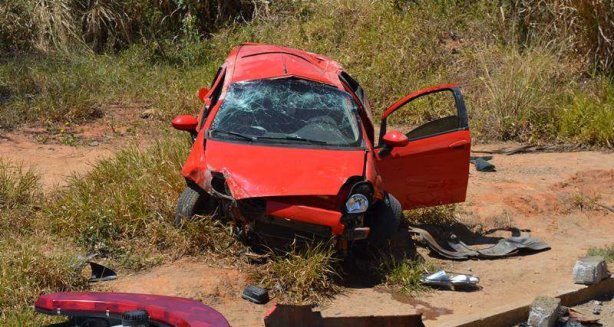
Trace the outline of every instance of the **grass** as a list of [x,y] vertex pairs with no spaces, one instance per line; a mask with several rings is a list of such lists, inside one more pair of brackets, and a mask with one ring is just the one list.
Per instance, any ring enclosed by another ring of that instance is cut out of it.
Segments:
[[426,274],[434,272],[434,268],[433,265],[418,258],[411,259],[407,258],[395,258],[389,255],[384,255],[379,264],[378,271],[382,277],[384,285],[394,291],[402,294],[415,295],[428,290],[421,282],[421,278]]
[[588,256],[601,256],[609,263],[614,263],[614,244],[611,245],[598,248],[590,248],[587,253]]
[[[156,110],[165,121],[177,113],[193,113],[200,107],[195,91],[208,84],[231,47],[245,41],[281,44],[324,54],[338,60],[367,89],[375,118],[392,102],[418,88],[446,82],[460,82],[468,104],[472,134],[479,140],[511,140],[540,143],[570,142],[611,148],[614,141],[614,88],[611,64],[610,1],[573,1],[578,17],[569,15],[563,1],[546,2],[436,1],[352,1],[346,0],[303,2],[285,1],[260,5],[210,1],[174,2],[191,5],[163,9],[149,1],[118,1],[112,6],[77,8],[74,1],[19,0],[0,3],[0,130],[10,130],[26,124],[42,125],[52,130],[100,118],[115,106],[138,104]],[[178,172],[190,146],[185,140],[171,137],[146,149],[132,147],[101,163],[88,175],[74,177],[67,187],[48,196],[42,195],[36,174],[0,162],[0,261],[8,263],[0,268],[0,324],[7,325],[33,318],[28,307],[40,292],[87,288],[82,279],[70,267],[71,258],[88,252],[104,255],[118,268],[136,270],[188,255],[234,256],[242,250],[226,227],[204,216],[178,229],[172,225],[175,201],[184,184]],[[337,292],[338,269],[333,250],[325,244],[276,255],[252,274],[255,281],[271,289],[276,297],[289,302],[314,303]],[[431,268],[425,263],[406,258],[384,258],[377,270],[385,284],[409,294],[420,289],[419,276]],[[410,211],[406,218],[413,223],[454,224],[457,219],[454,205]],[[420,123],[434,114],[426,105],[415,111],[406,108],[395,118],[404,123]],[[208,16],[217,5],[224,6],[224,15]],[[68,135],[62,142],[73,145],[76,141]],[[82,17],[88,17],[85,25],[74,23]],[[593,33],[600,26],[604,35]],[[605,253],[611,258],[611,248],[605,248]]]
[[50,218],[50,228],[59,235],[75,239],[79,245],[90,251],[114,258],[128,268],[138,269],[150,264],[191,254],[228,252],[235,243],[230,234],[208,217],[202,217],[179,229],[173,226],[176,199],[186,185],[179,172],[190,147],[186,138],[171,137],[145,150],[134,147],[123,150],[114,158],[100,162],[93,171],[86,176],[72,179],[69,185],[57,194],[51,203],[44,210],[44,214]]
[[270,290],[277,300],[284,303],[318,303],[325,299],[330,297],[338,292],[340,288],[336,282],[339,278],[335,248],[332,243],[319,243],[305,247],[296,247],[284,254],[273,254],[273,258],[263,266],[255,268],[251,277],[257,284]]
[[[144,107],[151,107],[161,114],[161,119],[169,119],[178,112],[193,113],[200,107],[195,93],[201,86],[208,85],[219,62],[206,61],[198,66],[181,68],[171,64],[156,64],[142,58],[149,55],[147,49],[136,47],[117,56],[105,55],[70,55],[21,57],[4,62],[0,61],[0,128],[10,129],[25,123],[39,122],[44,125],[60,123],[61,125],[78,123],[99,118],[113,106],[125,104],[140,104]],[[178,56],[177,60],[193,60]],[[198,47],[205,53],[205,47]]]
[[[8,56],[0,62],[0,128],[9,129],[25,123],[71,124],[93,119],[105,114],[111,105],[139,103],[158,110],[166,120],[178,113],[194,113],[199,106],[195,94],[199,87],[209,85],[211,77],[232,47],[244,41],[265,42],[291,46],[327,55],[341,62],[348,71],[361,82],[372,102],[375,117],[396,100],[414,90],[435,84],[457,82],[461,84],[469,108],[470,122],[474,137],[480,140],[512,140],[537,143],[565,142],[611,147],[614,136],[614,86],[610,75],[587,62],[586,57],[573,53],[573,44],[561,26],[543,35],[533,28],[539,24],[520,26],[527,18],[516,17],[518,11],[528,9],[482,1],[470,4],[462,1],[408,2],[388,1],[378,2],[338,0],[309,3],[281,2],[272,5],[250,22],[234,23],[217,30],[204,41],[197,36],[202,27],[187,25],[176,31],[176,37],[135,42],[118,53],[104,52],[97,55],[77,47],[69,52]],[[434,115],[432,111],[407,108],[392,117],[403,123],[421,122]],[[563,8],[542,8],[537,5],[530,8],[530,20],[544,19],[544,24],[556,24],[547,13],[556,12],[564,16]]]
[[35,227],[38,223],[37,212],[44,203],[38,178],[33,172],[0,161],[0,262],[0,325],[9,325],[21,321],[29,323],[34,319],[32,311],[26,309],[31,307],[33,299],[41,293],[64,290],[78,290],[86,287],[85,280],[76,269],[71,268],[71,263],[80,252],[78,247]]
[[456,215],[457,213],[457,205],[453,204],[451,205],[445,205],[425,208],[421,208],[405,211],[404,210],[404,215],[407,222],[413,225],[434,225],[438,226],[445,225],[451,225],[458,222]]
[[146,150],[135,148],[124,149],[114,158],[100,162],[90,174],[72,178],[68,186],[50,195],[43,195],[37,177],[34,173],[0,162],[0,259],[3,263],[0,268],[0,322],[14,322],[19,319],[29,319],[33,313],[28,309],[39,294],[48,292],[87,289],[85,280],[74,266],[76,257],[92,253],[107,257],[110,266],[133,271],[188,255],[205,255],[231,257],[239,252],[240,247],[227,228],[207,217],[200,217],[178,229],[173,224],[175,201],[184,184],[179,172],[189,146],[186,139],[170,138]]

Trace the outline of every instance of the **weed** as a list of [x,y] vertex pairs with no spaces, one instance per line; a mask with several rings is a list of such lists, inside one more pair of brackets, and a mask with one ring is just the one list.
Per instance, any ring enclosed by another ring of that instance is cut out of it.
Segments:
[[397,258],[384,255],[380,261],[378,269],[379,272],[383,277],[385,285],[393,290],[406,294],[414,294],[425,291],[425,287],[420,281],[423,276],[434,270],[433,266],[420,258],[411,259],[405,258]]
[[590,248],[587,253],[588,256],[603,256],[608,263],[614,263],[614,244],[611,245],[598,248]]
[[569,210],[579,209],[582,210],[592,210],[599,209],[599,206],[597,205],[599,198],[598,196],[590,196],[586,194],[580,192],[576,192],[569,195],[566,203]]
[[272,253],[272,258],[269,262],[258,268],[253,272],[251,277],[260,285],[272,290],[273,294],[280,300],[291,303],[317,303],[324,299],[333,295],[340,290],[334,280],[339,277],[335,268],[336,264],[334,245],[326,243],[319,243],[305,248],[297,247],[286,253],[282,254]]
[[424,208],[420,208],[406,211],[404,212],[405,218],[411,225],[434,225],[438,226],[445,225],[452,225],[458,222],[456,215],[457,205],[447,205]]
[[39,177],[32,170],[25,170],[20,166],[16,166],[0,161],[0,210],[5,210],[22,208],[30,206],[39,201],[42,195],[40,191]]
[[168,139],[156,144],[146,151],[134,147],[123,150],[114,158],[100,162],[92,172],[85,176],[72,178],[70,184],[55,197],[51,204],[45,209],[45,215],[51,218],[51,229],[57,233],[74,239],[89,251],[111,257],[135,269],[144,268],[147,264],[191,254],[214,253],[232,253],[235,243],[230,233],[209,217],[201,217],[178,229],[173,225],[176,200],[185,184],[179,173],[189,146],[187,140],[177,137]]

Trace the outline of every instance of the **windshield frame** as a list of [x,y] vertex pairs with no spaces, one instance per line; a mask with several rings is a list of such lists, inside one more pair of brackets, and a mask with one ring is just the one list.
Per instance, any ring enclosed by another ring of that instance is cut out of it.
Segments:
[[[365,140],[363,123],[360,117],[359,110],[359,106],[352,95],[344,89],[340,89],[332,85],[309,79],[293,76],[288,77],[259,79],[255,80],[237,82],[230,84],[225,92],[227,94],[232,86],[237,83],[246,83],[271,80],[290,79],[295,79],[317,84],[332,88],[336,91],[347,96],[355,107],[351,112],[351,116],[356,124],[358,137],[354,143],[345,145],[341,144],[323,144],[315,139],[313,143],[302,141],[295,141],[281,138],[277,139],[266,137],[260,138],[256,135],[234,136],[221,132],[217,134],[213,125],[220,110],[226,101],[227,97],[225,95],[218,103],[219,107],[211,121],[205,134],[205,139],[231,143],[236,143],[240,144],[292,148],[308,148],[338,150],[365,150],[367,146]],[[253,139],[249,140],[250,136]]]

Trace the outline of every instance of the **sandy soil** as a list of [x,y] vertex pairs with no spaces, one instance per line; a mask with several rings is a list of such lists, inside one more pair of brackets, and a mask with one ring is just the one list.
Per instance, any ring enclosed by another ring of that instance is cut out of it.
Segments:
[[[512,225],[532,229],[533,235],[551,244],[552,250],[536,254],[496,260],[454,262],[432,258],[425,249],[419,252],[440,267],[456,272],[470,272],[480,277],[482,289],[474,292],[434,291],[411,298],[399,296],[378,288],[349,288],[321,308],[324,315],[365,315],[422,312],[427,326],[451,326],[465,320],[509,307],[530,303],[536,295],[554,295],[562,291],[579,288],[571,281],[571,270],[576,259],[585,254],[588,248],[614,243],[614,215],[594,203],[614,206],[614,154],[597,152],[519,154],[511,156],[496,155],[492,161],[497,167],[497,172],[489,173],[476,172],[472,166],[467,201],[461,205],[459,220],[470,225],[480,224],[485,229]],[[233,268],[212,265],[203,259],[184,259],[137,274],[121,276],[117,281],[99,284],[100,289],[130,292],[176,295],[198,299],[223,313],[234,326],[256,326],[262,324],[262,317],[275,301],[261,307],[241,299],[240,294],[247,281],[246,273]],[[72,132],[80,141],[77,146],[66,145],[53,138],[42,143],[37,129],[1,134],[0,147],[2,157],[36,170],[41,174],[45,189],[51,189],[65,183],[67,176],[88,171],[96,161],[110,156],[119,148],[132,140],[144,140],[143,136],[130,131],[130,123],[119,128],[111,114],[109,120],[100,122],[92,129],[76,129]],[[117,117],[128,117],[125,121],[139,122],[140,108],[126,112],[119,112]],[[502,147],[501,143],[475,147],[481,149]],[[139,124],[149,124],[140,120]]]
[[141,145],[147,144],[150,136],[156,133],[157,129],[147,128],[161,123],[156,119],[155,113],[146,119],[140,118],[146,107],[137,104],[132,106],[123,104],[110,106],[105,108],[103,117],[92,122],[76,126],[33,126],[23,127],[10,132],[0,130],[0,159],[33,170],[39,174],[43,188],[47,191],[66,184],[68,178],[76,173],[84,173],[92,169],[95,163],[102,159],[110,157],[120,149],[130,144]]

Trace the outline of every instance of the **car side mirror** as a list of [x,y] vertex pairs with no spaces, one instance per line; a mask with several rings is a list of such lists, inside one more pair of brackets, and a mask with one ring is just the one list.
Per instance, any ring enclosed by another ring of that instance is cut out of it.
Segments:
[[408,137],[404,134],[400,132],[396,131],[390,131],[385,134],[382,139],[384,145],[378,154],[382,158],[388,156],[394,147],[401,147],[406,146],[409,142]]
[[187,131],[193,133],[194,133],[198,124],[197,120],[194,116],[190,115],[179,115],[181,116],[176,116],[171,122],[173,127],[178,130]]
[[209,89],[205,87],[203,87],[199,89],[198,93],[198,97],[204,104],[206,97],[206,96],[209,91]]
[[408,137],[404,134],[400,132],[396,131],[391,131],[386,133],[383,137],[383,143],[387,146],[391,148],[396,147],[401,147],[406,146],[409,142],[409,141]]

